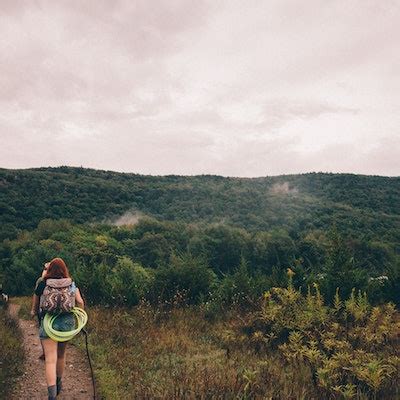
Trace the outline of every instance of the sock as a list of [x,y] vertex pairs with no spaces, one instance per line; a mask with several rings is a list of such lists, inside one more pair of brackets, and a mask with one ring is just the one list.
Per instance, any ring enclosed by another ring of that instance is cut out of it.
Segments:
[[61,392],[62,388],[62,377],[57,377],[56,383],[57,389],[57,395]]
[[48,400],[56,400],[57,393],[57,389],[56,385],[52,385],[47,387],[48,391]]

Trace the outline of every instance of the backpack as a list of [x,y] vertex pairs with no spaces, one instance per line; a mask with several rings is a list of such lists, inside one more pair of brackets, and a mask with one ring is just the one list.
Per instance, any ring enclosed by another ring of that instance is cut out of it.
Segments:
[[40,298],[40,307],[42,311],[50,313],[63,313],[70,312],[75,306],[75,286],[70,278],[63,278],[59,279],[47,279],[45,288]]

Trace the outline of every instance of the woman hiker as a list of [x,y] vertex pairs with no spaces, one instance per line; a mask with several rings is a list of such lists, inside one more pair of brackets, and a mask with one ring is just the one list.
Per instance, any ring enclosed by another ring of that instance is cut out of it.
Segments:
[[[46,263],[46,270],[34,291],[31,313],[32,317],[37,315],[40,321],[39,332],[39,336],[45,355],[45,369],[49,400],[55,400],[62,387],[62,377],[65,366],[65,355],[67,342],[57,342],[49,337],[43,327],[43,320],[46,313],[54,309],[55,305],[52,303],[57,302],[57,307],[61,307],[65,310],[71,309],[76,304],[77,307],[84,308],[84,303],[79,290],[75,285],[71,278],[67,267],[64,261],[60,258],[54,258],[50,263]],[[54,322],[53,328],[59,331],[69,331],[75,328],[75,316],[69,312],[65,312],[58,316]]]

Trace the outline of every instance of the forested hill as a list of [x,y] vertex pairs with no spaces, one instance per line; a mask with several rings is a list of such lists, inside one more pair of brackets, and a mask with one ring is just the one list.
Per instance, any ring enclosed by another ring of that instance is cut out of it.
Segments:
[[127,223],[131,214],[148,215],[159,219],[189,222],[220,222],[244,228],[251,231],[284,229],[291,233],[317,229],[325,229],[335,223],[340,230],[347,234],[361,236],[366,239],[378,238],[387,242],[400,242],[400,178],[343,174],[314,173],[260,178],[232,178],[208,175],[194,176],[153,176],[68,167],[17,170],[0,169],[0,199],[2,238],[14,238],[18,230],[35,228],[40,220],[47,218],[55,219],[66,218],[78,223],[113,221],[128,212]]

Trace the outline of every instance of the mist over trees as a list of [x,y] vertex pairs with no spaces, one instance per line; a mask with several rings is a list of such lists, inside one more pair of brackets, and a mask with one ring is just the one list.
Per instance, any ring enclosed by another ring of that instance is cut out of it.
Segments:
[[209,175],[193,176],[151,176],[66,167],[25,170],[10,170],[0,169],[0,207],[3,238],[14,238],[20,229],[34,229],[41,220],[65,218],[77,223],[92,222],[117,222],[122,215],[148,215],[160,220],[179,221],[189,223],[222,223],[252,231],[286,230],[293,238],[297,233],[320,229],[329,229],[335,221],[340,232],[360,238],[388,243],[398,243],[400,238],[399,229],[399,214],[400,178],[343,174],[329,174],[317,173],[260,178],[227,178]]
[[1,230],[0,263],[3,286],[12,294],[29,294],[45,260],[58,256],[65,258],[74,276],[91,302],[134,305],[144,298],[151,302],[172,301],[179,294],[187,302],[194,304],[212,299],[221,306],[234,302],[249,303],[273,286],[286,286],[288,267],[294,272],[293,285],[305,292],[310,284],[317,282],[326,298],[332,300],[338,286],[345,297],[349,296],[353,287],[366,291],[372,302],[392,301],[399,304],[399,207],[400,179],[393,178],[329,174],[311,174],[251,179],[210,176],[181,177],[177,176],[158,177],[63,167],[37,170],[0,170],[1,194]]

